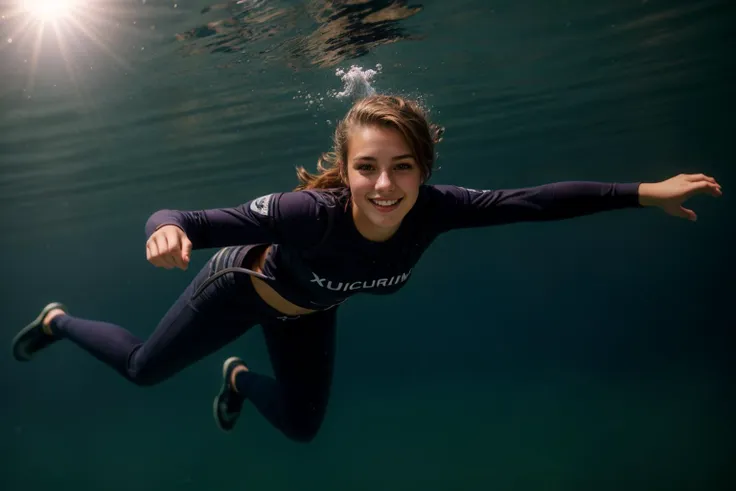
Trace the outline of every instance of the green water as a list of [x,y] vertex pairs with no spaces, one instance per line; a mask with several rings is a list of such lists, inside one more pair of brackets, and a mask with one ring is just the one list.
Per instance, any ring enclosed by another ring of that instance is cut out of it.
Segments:
[[8,349],[0,352],[0,489],[7,491],[59,489],[120,491],[203,490],[718,490],[733,486],[734,393],[731,361],[733,314],[733,143],[733,2],[724,1],[482,2],[330,2],[263,1],[213,6],[205,1],[91,0],[39,37],[39,25],[12,13],[19,1],[2,0],[0,26],[0,254],[4,274],[0,331],[6,342],[50,300],[64,301],[74,315],[118,323],[145,337],[213,251],[196,251],[189,272],[159,270],[145,261],[143,226],[150,213],[162,208],[197,209],[235,205],[266,193],[295,187],[295,165],[313,167],[350,101],[328,95],[343,88],[336,68],[383,66],[373,85],[376,90],[420,97],[446,131],[433,181],[487,189],[525,186],[560,180],[655,181],[683,172],[706,172],[724,185],[722,199],[697,198],[688,204],[700,215],[695,224],[652,210],[626,210],[560,222],[460,231],[439,238],[413,273],[410,286],[391,298],[358,296],[341,308],[334,396],[321,434],[309,445],[290,443],[249,406],[233,435],[218,432],[210,414],[224,357],[243,356],[256,371],[271,372],[259,329],[156,388],[135,387],[70,344],[57,344],[29,365],[13,362]]

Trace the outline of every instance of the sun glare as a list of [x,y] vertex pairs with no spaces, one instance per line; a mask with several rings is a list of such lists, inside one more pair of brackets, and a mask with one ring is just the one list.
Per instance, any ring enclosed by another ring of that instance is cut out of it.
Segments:
[[45,21],[51,21],[56,20],[69,14],[74,7],[76,0],[23,0],[23,6],[26,11],[40,20]]
[[127,70],[131,69],[129,63],[109,45],[105,42],[106,36],[112,29],[120,27],[120,16],[129,17],[135,12],[135,2],[114,0],[12,0],[15,4],[14,8],[2,11],[3,24],[8,23],[10,28],[7,34],[7,42],[0,42],[0,51],[11,50],[24,57],[23,63],[28,65],[28,79],[24,90],[30,94],[34,87],[37,65],[41,59],[42,49],[54,49],[45,39],[48,35],[53,37],[71,82],[75,86],[80,72],[75,55],[76,51],[69,48],[71,43],[77,43],[83,38],[87,46],[94,45]]

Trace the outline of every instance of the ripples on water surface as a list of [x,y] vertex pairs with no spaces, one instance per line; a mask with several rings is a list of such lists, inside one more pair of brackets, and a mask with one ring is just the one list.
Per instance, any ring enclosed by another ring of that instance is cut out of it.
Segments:
[[[423,10],[402,1],[328,2],[243,1],[212,4],[188,2],[141,2],[102,0],[75,5],[68,18],[45,26],[16,10],[6,11],[1,23],[3,69],[1,131],[3,177],[0,186],[3,203],[15,207],[34,207],[41,196],[71,205],[62,196],[76,194],[80,204],[89,193],[150,192],[152,188],[177,186],[213,189],[234,177],[257,176],[266,172],[282,172],[290,166],[273,166],[274,159],[297,162],[305,142],[282,145],[282,139],[292,142],[304,129],[305,117],[313,117],[312,127],[336,116],[319,116],[320,102],[308,115],[299,99],[340,87],[334,73],[339,63],[347,63],[379,46],[413,37],[400,23]],[[329,129],[319,128],[323,139]],[[177,167],[176,177],[172,180],[172,167]],[[314,140],[316,131],[304,137]]]
[[145,192],[165,186],[214,190],[224,182],[270,173],[285,174],[291,164],[311,163],[328,139],[329,122],[340,116],[347,105],[332,98],[305,108],[303,94],[314,94],[317,99],[341,87],[334,71],[354,63],[386,66],[376,88],[424,97],[442,114],[457,143],[481,138],[499,147],[556,135],[561,137],[582,128],[605,140],[667,123],[674,104],[683,104],[683,91],[704,91],[706,80],[726,74],[723,55],[706,47],[724,38],[726,3],[710,1],[673,3],[651,2],[606,3],[566,2],[564,8],[541,2],[489,4],[469,1],[416,3],[395,0],[311,1],[255,0],[224,3],[100,0],[76,5],[68,17],[43,30],[25,14],[6,9],[0,28],[3,37],[0,130],[3,169],[0,192],[3,207],[36,207],[39,196],[63,201],[62,195],[76,194],[83,203],[85,193]]

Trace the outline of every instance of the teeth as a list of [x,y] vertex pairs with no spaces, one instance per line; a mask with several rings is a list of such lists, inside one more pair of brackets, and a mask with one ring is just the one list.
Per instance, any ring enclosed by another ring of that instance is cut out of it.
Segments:
[[391,201],[383,200],[370,200],[372,201],[380,206],[391,206],[397,203],[399,201],[397,200],[389,200]]

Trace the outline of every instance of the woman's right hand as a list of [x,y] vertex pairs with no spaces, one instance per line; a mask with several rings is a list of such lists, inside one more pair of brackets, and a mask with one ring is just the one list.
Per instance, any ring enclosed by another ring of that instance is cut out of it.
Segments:
[[175,225],[165,225],[155,231],[150,237],[146,243],[146,250],[147,260],[155,266],[167,269],[179,268],[183,270],[187,270],[192,249],[192,244],[183,230]]

